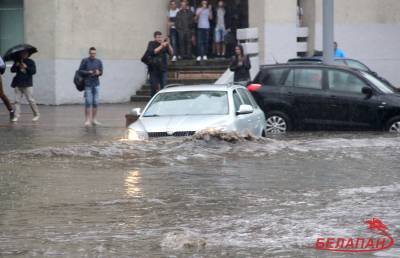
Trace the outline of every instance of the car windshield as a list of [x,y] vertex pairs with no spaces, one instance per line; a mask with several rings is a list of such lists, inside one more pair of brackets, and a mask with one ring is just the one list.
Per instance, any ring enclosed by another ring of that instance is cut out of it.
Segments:
[[226,91],[181,91],[179,92],[167,92],[158,94],[144,113],[143,117],[175,116],[198,115],[225,115],[229,113],[228,98]]
[[392,89],[387,85],[377,78],[370,74],[365,72],[362,72],[362,75],[374,85],[380,89],[383,93],[394,93],[393,89]]

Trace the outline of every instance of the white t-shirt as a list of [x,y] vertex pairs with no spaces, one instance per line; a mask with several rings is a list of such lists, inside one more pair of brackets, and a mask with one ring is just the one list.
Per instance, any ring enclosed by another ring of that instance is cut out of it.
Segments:
[[198,28],[201,29],[210,29],[210,20],[209,22],[210,9],[206,8],[199,8],[196,10],[196,14],[199,15],[198,22]]
[[226,12],[224,8],[218,8],[217,11],[217,23],[216,27],[219,28],[225,29],[225,14]]
[[181,10],[178,8],[174,10],[170,9],[168,13],[168,17],[170,21],[171,23],[172,21],[172,25],[171,28],[176,28],[175,25],[175,24],[177,13]]

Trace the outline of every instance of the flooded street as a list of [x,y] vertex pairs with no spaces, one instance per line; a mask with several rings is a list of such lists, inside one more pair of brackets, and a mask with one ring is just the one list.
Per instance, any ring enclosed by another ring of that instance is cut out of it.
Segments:
[[[377,133],[341,133],[329,132],[295,133],[279,137],[229,142],[221,140],[217,137],[156,139],[146,142],[128,142],[123,140],[125,131],[123,117],[132,105],[110,105],[102,107],[100,118],[104,125],[97,128],[84,129],[80,106],[43,107],[43,119],[38,125],[33,125],[28,114],[16,125],[8,125],[5,112],[0,114],[0,257],[400,257],[400,136]],[[369,235],[363,220],[378,217],[385,222],[396,241],[395,246],[388,250],[365,254],[344,254],[314,250],[317,237],[356,237]]]

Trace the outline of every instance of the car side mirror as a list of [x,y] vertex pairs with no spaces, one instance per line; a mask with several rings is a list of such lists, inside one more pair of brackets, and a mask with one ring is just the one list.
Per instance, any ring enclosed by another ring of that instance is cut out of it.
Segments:
[[369,87],[363,87],[362,89],[362,93],[366,95],[368,98],[372,96],[373,94],[373,90]]
[[141,114],[141,108],[135,108],[131,110],[131,114],[135,116],[140,116]]
[[236,112],[238,114],[236,115],[241,115],[250,114],[254,112],[254,108],[250,105],[242,105],[238,108],[240,109]]

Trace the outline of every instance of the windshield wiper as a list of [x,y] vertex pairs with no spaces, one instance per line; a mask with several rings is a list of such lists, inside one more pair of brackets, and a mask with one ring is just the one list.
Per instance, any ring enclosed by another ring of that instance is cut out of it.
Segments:
[[159,117],[159,115],[155,114],[151,115],[144,115],[144,117]]

